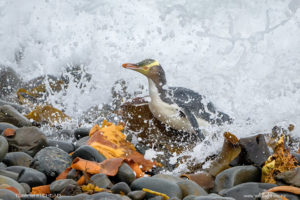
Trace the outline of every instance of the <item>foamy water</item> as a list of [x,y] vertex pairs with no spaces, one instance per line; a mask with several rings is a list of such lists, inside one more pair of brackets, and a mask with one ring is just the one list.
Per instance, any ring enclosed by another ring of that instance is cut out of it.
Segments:
[[[251,1],[219,0],[215,1],[203,0],[199,1],[171,0],[143,1],[104,0],[78,1],[69,0],[65,1],[31,0],[0,0],[0,64],[13,67],[25,81],[44,74],[60,75],[69,65],[83,65],[87,73],[92,74],[92,78],[85,88],[78,88],[71,84],[65,95],[59,94],[49,97],[49,101],[57,107],[62,108],[75,120],[83,112],[92,106],[110,102],[111,98],[110,89],[116,80],[123,79],[127,81],[129,90],[132,93],[144,85],[143,95],[147,94],[147,81],[140,74],[121,68],[121,64],[127,62],[137,62],[146,58],[156,58],[165,69],[169,85],[187,87],[207,96],[218,108],[235,118],[235,123],[221,130],[229,130],[241,138],[256,133],[269,132],[275,124],[287,125],[292,122],[296,127],[293,135],[300,136],[300,4],[298,0],[282,1]],[[216,151],[222,143],[222,137],[210,146],[198,145],[192,153],[200,159]],[[197,155],[205,149],[204,154]]]

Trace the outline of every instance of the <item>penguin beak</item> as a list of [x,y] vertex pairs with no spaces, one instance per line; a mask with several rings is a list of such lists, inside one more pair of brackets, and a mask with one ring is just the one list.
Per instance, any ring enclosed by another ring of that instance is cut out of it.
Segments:
[[126,63],[122,64],[123,67],[127,69],[129,69],[136,70],[140,68],[135,64],[129,63]]

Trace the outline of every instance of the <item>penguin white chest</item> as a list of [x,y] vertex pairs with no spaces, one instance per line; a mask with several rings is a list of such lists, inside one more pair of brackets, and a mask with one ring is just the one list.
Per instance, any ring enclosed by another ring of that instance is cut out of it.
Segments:
[[149,91],[151,99],[149,106],[150,110],[154,116],[156,118],[163,123],[168,125],[173,128],[177,130],[181,130],[189,132],[194,132],[192,127],[189,121],[185,118],[180,117],[179,112],[181,110],[178,105],[174,104],[169,104],[162,101],[159,95],[159,92],[155,84],[152,80],[149,80]]

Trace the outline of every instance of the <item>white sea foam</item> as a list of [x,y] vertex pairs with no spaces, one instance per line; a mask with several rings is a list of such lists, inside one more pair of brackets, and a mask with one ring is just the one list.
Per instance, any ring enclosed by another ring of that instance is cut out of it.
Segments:
[[[83,64],[87,72],[92,74],[92,80],[86,87],[80,89],[71,84],[64,96],[60,93],[50,98],[51,103],[66,110],[74,119],[89,107],[111,101],[110,89],[116,80],[123,79],[129,82],[130,92],[136,91],[139,85],[147,85],[146,80],[140,74],[121,68],[123,62],[136,62],[146,58],[154,58],[160,61],[166,72],[169,85],[187,87],[207,96],[217,107],[235,118],[235,123],[225,128],[240,137],[244,137],[254,133],[269,131],[276,124],[287,124],[292,123],[296,125],[295,136],[300,134],[300,4],[298,0],[282,1],[263,1],[259,0],[249,1],[221,0],[214,1],[204,0],[199,1],[171,0],[143,1],[103,0],[78,1],[68,0],[64,1],[54,0],[0,0],[0,64],[11,66],[26,80],[45,74],[59,75],[69,65]],[[200,160],[217,149],[216,145],[222,145],[218,138],[208,152],[204,145],[195,147],[194,154]]]

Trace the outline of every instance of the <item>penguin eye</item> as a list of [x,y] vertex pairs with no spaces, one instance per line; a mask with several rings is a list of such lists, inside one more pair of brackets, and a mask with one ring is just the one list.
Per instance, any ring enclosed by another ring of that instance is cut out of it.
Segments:
[[147,68],[149,67],[145,66],[142,68],[146,71],[149,69]]

